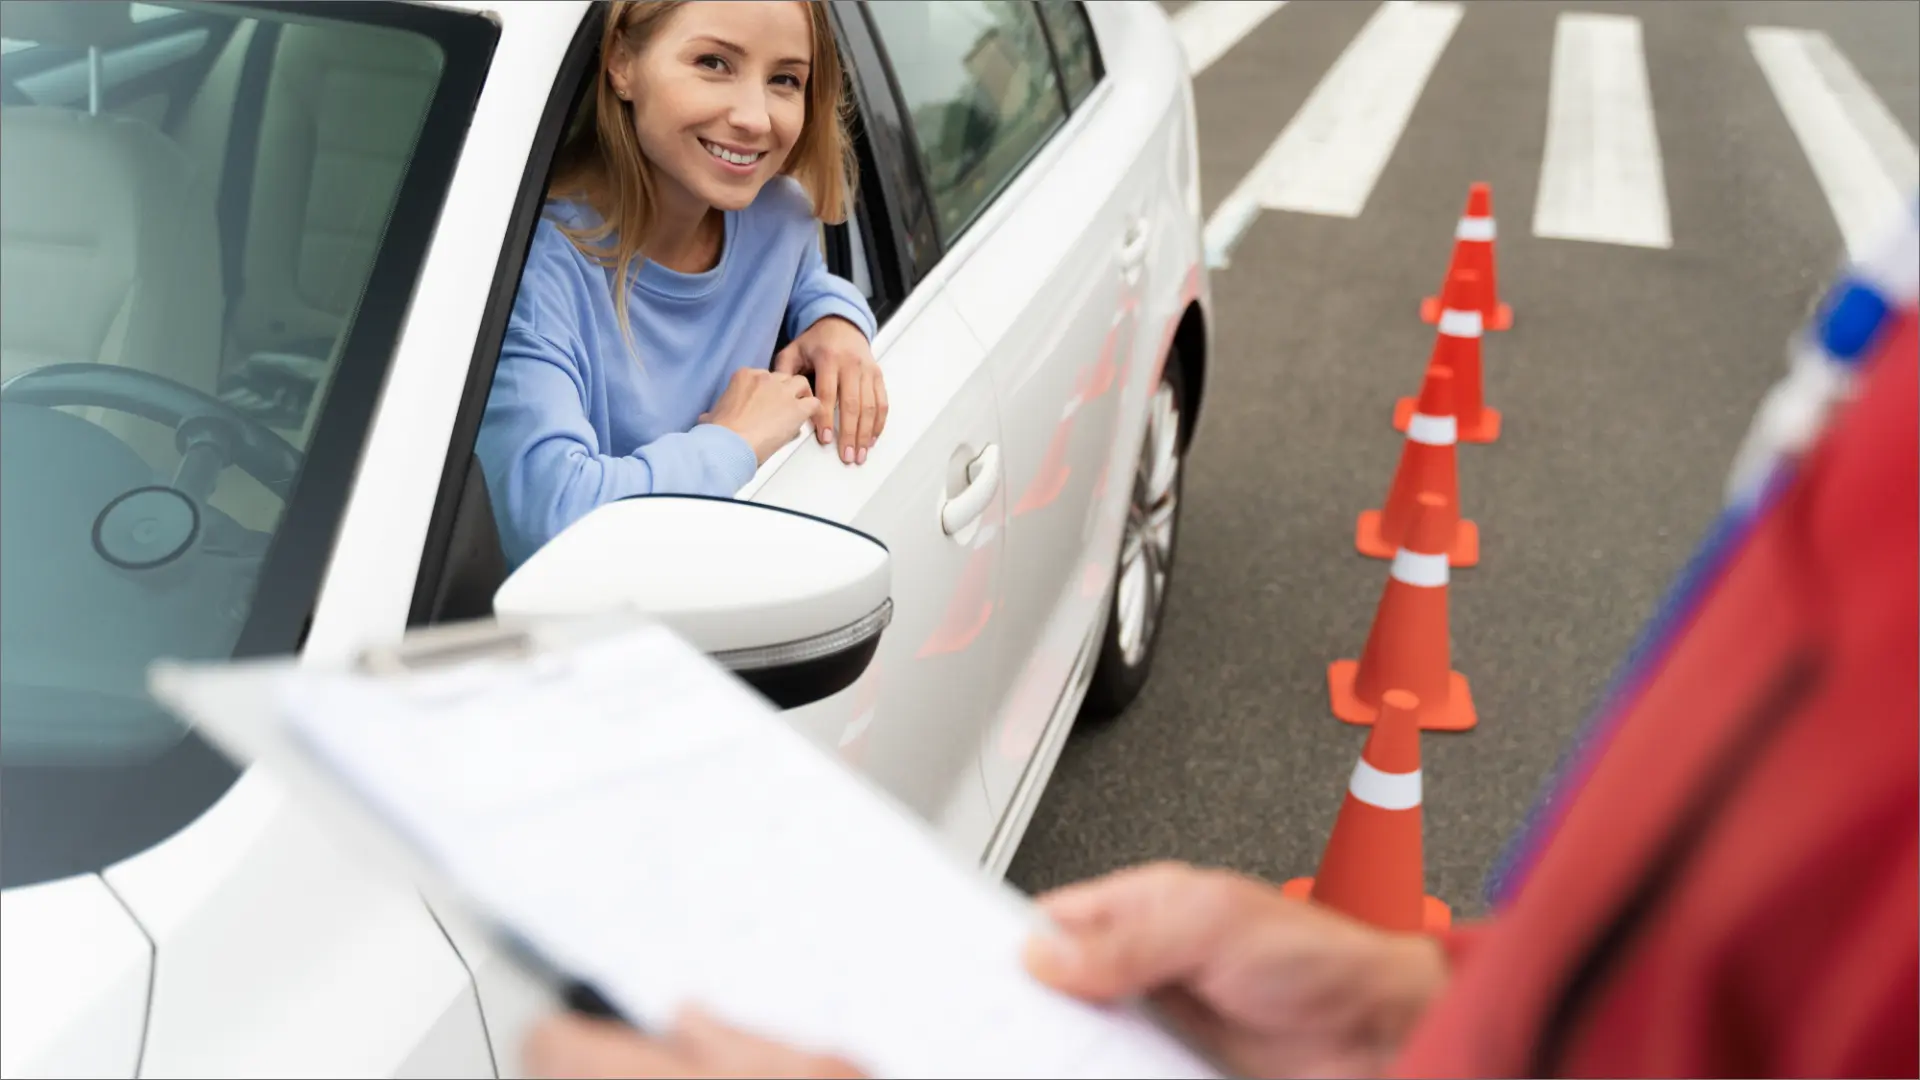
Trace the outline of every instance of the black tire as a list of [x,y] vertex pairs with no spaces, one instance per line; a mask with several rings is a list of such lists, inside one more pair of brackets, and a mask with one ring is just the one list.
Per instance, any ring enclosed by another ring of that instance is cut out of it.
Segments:
[[[1116,580],[1110,596],[1106,623],[1093,676],[1080,711],[1079,722],[1097,724],[1114,719],[1133,703],[1148,681],[1164,621],[1166,600],[1170,592],[1179,538],[1179,513],[1182,507],[1190,422],[1182,367],[1177,352],[1169,353],[1160,384],[1171,391],[1177,426],[1173,452],[1175,468],[1171,484],[1171,527],[1158,591],[1152,595],[1144,643],[1128,652],[1122,610],[1122,577],[1127,571],[1128,536],[1134,532],[1131,525],[1123,533],[1120,549],[1116,554]],[[1141,457],[1145,459],[1155,438],[1150,418],[1148,431],[1143,435]],[[1130,498],[1129,517],[1134,516],[1141,496],[1137,481]]]

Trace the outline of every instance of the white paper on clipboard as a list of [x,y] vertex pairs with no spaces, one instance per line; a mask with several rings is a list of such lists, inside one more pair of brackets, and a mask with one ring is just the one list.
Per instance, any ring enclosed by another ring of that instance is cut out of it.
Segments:
[[1099,1009],[1052,994],[1025,975],[1019,954],[1039,916],[1013,888],[986,880],[945,851],[929,827],[876,787],[806,740],[757,695],[662,626],[636,618],[563,632],[548,628],[525,656],[469,660],[418,672],[371,674],[278,663],[155,667],[153,691],[235,757],[262,762],[389,861],[402,860],[437,905],[456,901],[485,925],[515,934],[566,975],[588,982],[642,1027],[664,1028],[683,1003],[697,1003],[746,1028],[805,1047],[843,1054],[874,1076],[1216,1078],[1222,1074],[1136,1009]]

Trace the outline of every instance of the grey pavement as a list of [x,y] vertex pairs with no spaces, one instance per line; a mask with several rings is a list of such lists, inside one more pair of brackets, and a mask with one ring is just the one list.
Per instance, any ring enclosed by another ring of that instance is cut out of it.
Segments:
[[[1147,858],[1182,858],[1282,878],[1313,872],[1365,733],[1328,713],[1324,666],[1363,645],[1387,568],[1352,551],[1354,516],[1383,497],[1402,444],[1387,420],[1395,397],[1416,391],[1433,339],[1416,306],[1439,285],[1468,183],[1490,181],[1500,224],[1499,279],[1516,327],[1485,339],[1487,399],[1506,415],[1498,443],[1459,448],[1463,508],[1482,528],[1482,564],[1455,572],[1451,589],[1454,665],[1469,677],[1481,720],[1476,731],[1423,738],[1428,888],[1465,915],[1480,912],[1481,879],[1565,743],[1716,510],[1729,459],[1763,391],[1783,371],[1784,343],[1840,260],[1841,237],[1811,171],[1741,34],[1747,24],[1806,26],[1827,32],[1911,135],[1920,127],[1920,4],[1690,3],[1578,5],[1641,16],[1675,243],[1666,251],[1532,238],[1529,231],[1545,130],[1555,2],[1471,2],[1361,216],[1353,220],[1269,211],[1255,222],[1214,282],[1219,322],[1205,417],[1190,461],[1174,585],[1152,681],[1135,707],[1112,724],[1074,734],[1009,876],[1033,891]],[[1210,211],[1265,149],[1372,11],[1373,3],[1294,0],[1197,79],[1206,208]]]

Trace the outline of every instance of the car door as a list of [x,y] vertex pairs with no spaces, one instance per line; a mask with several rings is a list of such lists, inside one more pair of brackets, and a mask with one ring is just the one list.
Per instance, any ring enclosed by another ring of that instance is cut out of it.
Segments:
[[[864,466],[843,466],[830,450],[799,440],[771,457],[737,496],[838,521],[878,537],[890,548],[894,610],[877,655],[853,687],[784,715],[790,723],[858,769],[935,827],[957,859],[978,861],[994,829],[976,752],[1006,678],[1001,669],[1005,496],[997,402],[982,348],[956,314],[942,287],[938,245],[886,72],[858,13],[837,2],[832,8],[860,115],[854,126],[860,170],[855,218],[821,232],[829,266],[864,290],[881,324],[874,349],[887,378],[891,416]],[[596,72],[595,10],[573,40],[550,88],[525,79],[524,94],[549,93],[486,306],[487,316],[458,402],[430,522],[426,523],[407,621],[416,626],[488,614],[504,573],[484,479],[470,452],[552,156],[579,86]],[[550,995],[459,919],[443,916],[443,927],[472,971],[499,1075],[518,1076],[520,1043],[529,1024],[552,1007]]]
[[1146,198],[1151,179],[1131,168],[1143,140],[1099,67],[1098,51],[1080,4],[959,0],[940,4],[876,4],[869,7],[901,82],[952,270],[948,290],[955,308],[982,344],[1004,415],[1009,508],[1005,614],[1010,682],[982,750],[983,775],[997,816],[1008,807],[1100,623],[1116,535],[1101,512],[1124,498],[1132,477],[1111,473],[1124,393],[1142,350],[1136,319],[1151,231]]
[[849,524],[885,542],[893,563],[894,618],[867,673],[847,692],[786,714],[790,720],[933,824],[957,857],[977,862],[994,830],[976,750],[994,718],[999,687],[1004,685],[1002,638],[1008,625],[1004,582],[1007,460],[995,388],[984,351],[959,316],[949,296],[918,173],[904,133],[892,81],[858,9],[836,4],[836,20],[859,111],[860,211],[845,228],[828,230],[828,243],[844,242],[845,273],[863,288],[882,323],[873,348],[886,378],[890,407],[888,425],[863,466],[846,467],[827,449],[804,441],[770,460],[741,496]]

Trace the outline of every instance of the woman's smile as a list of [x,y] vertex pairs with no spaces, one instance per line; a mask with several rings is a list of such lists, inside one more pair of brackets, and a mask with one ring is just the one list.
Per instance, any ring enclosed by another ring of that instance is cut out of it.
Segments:
[[752,151],[702,138],[697,139],[709,156],[729,174],[741,176],[750,175],[765,155],[766,151]]

